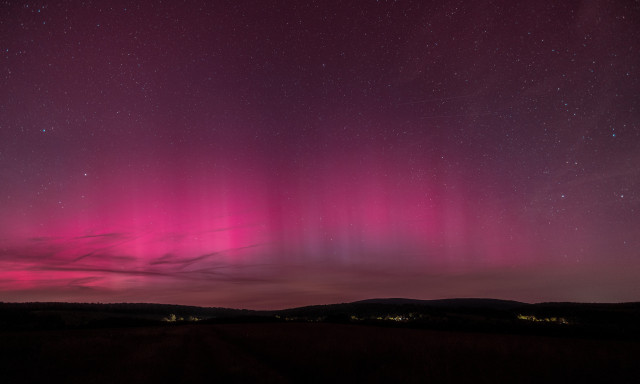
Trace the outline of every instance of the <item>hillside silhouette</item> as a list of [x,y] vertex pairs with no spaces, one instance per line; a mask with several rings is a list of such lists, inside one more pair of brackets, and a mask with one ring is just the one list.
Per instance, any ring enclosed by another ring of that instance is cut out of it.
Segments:
[[519,333],[561,336],[601,337],[632,339],[640,339],[640,303],[597,304],[593,303],[546,303],[530,304],[514,301],[480,298],[429,300],[419,300],[400,298],[379,298],[346,303],[308,306],[272,311],[140,303],[97,304],[81,303],[0,303],[0,329],[5,331],[19,330],[95,328],[164,325],[190,323],[253,323],[276,322],[322,322],[460,331],[476,331],[494,333]]
[[605,382],[636,383],[640,377],[639,303],[606,304],[550,303],[533,304],[487,299],[415,300],[398,298],[362,300],[358,302],[311,306],[273,311],[257,311],[158,304],[0,303],[0,370],[3,381],[33,383],[47,381],[71,383],[156,382],[196,383],[223,382],[309,383],[342,382],[466,383],[471,380],[481,383],[510,382],[528,383],[581,382]]

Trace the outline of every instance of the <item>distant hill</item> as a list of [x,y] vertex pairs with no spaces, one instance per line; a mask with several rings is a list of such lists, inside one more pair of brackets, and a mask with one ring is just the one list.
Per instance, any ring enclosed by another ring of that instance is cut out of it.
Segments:
[[463,298],[449,299],[423,300],[400,298],[376,298],[354,302],[357,303],[367,303],[384,304],[401,305],[405,304],[430,306],[439,307],[476,308],[512,309],[525,306],[529,304],[516,301],[485,298]]
[[483,298],[470,298],[431,300],[420,300],[401,298],[377,298],[347,303],[318,305],[271,311],[257,311],[236,309],[140,303],[97,304],[77,303],[0,303],[0,331],[43,329],[61,329],[157,326],[198,322],[203,323],[311,322],[346,323],[352,324],[498,333],[529,333],[564,336],[598,336],[640,339],[640,303],[599,304],[579,303],[549,303],[529,304],[515,301]]
[[225,308],[213,308],[190,306],[142,303],[117,303],[111,304],[89,303],[41,302],[30,302],[26,303],[0,303],[0,329],[28,329],[41,328],[46,329],[69,328],[87,328],[117,326],[140,326],[157,325],[170,322],[191,322],[214,319],[238,318],[245,316],[255,316],[256,311]]

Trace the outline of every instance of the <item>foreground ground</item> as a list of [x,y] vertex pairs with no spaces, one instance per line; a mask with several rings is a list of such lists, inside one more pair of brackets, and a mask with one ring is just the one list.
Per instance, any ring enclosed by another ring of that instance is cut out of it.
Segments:
[[315,323],[274,323],[270,324],[201,324],[110,329],[56,330],[0,332],[0,382],[134,383],[293,382],[393,382],[556,383],[579,382],[640,383],[640,342],[634,341],[435,331],[358,325]]

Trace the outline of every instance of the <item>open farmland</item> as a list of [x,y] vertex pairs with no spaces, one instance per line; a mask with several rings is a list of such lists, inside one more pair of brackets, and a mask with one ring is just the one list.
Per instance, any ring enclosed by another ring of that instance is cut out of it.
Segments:
[[637,363],[640,352],[640,342],[623,340],[567,338],[528,335],[455,332],[345,324],[311,323],[249,323],[245,324],[194,324],[125,328],[33,330],[0,333],[0,371],[4,382],[41,382],[45,380],[70,383],[159,382],[181,383],[216,382],[317,382],[467,382],[484,383],[511,382],[527,383],[558,382],[596,382],[637,383],[640,379],[640,367]]

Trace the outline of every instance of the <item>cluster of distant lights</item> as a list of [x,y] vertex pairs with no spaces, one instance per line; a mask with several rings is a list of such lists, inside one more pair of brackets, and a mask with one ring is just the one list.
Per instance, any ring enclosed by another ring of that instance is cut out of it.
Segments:
[[543,322],[550,323],[565,324],[569,324],[569,323],[565,318],[561,317],[537,317],[533,315],[524,315],[520,314],[516,317],[520,320],[523,320],[533,322]]
[[[355,315],[350,315],[350,320],[354,322],[359,322],[367,320],[406,322],[417,318],[413,312],[407,315],[400,315],[396,314],[383,316],[373,316],[366,318],[359,317]],[[528,315],[518,314],[516,319],[531,322],[542,323],[571,324],[563,317],[539,317],[532,315]],[[171,314],[161,319],[164,322],[172,323],[193,322],[197,322],[204,319],[194,316],[188,316],[184,317],[179,315]],[[305,317],[282,317],[278,315],[274,316],[279,320],[292,321],[310,321],[314,322],[326,320],[323,317],[312,319]]]

